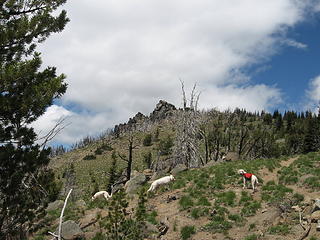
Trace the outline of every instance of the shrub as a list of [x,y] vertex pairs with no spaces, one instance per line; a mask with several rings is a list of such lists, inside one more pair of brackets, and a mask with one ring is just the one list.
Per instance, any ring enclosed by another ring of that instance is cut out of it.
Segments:
[[244,240],[257,240],[258,238],[259,237],[255,234],[252,234],[246,237],[245,238]]
[[143,141],[143,145],[146,146],[151,146],[152,144],[152,135],[151,134],[147,134],[144,138]]
[[262,187],[262,199],[265,201],[272,202],[270,203],[278,202],[282,200],[283,200],[287,193],[291,193],[293,190],[285,186],[280,184],[278,185],[273,181],[268,181],[267,184]]
[[241,193],[241,197],[239,201],[240,206],[241,204],[245,204],[253,200],[252,196],[247,193],[249,192],[242,191]]
[[185,210],[193,206],[194,204],[190,196],[186,196],[186,194],[184,197],[183,195],[179,201],[179,204],[182,210]]
[[205,196],[200,196],[200,197],[197,202],[196,204],[199,206],[211,206],[211,204]]
[[86,155],[83,159],[84,160],[92,160],[96,159],[96,156],[91,154],[90,155]]
[[169,136],[165,139],[161,139],[158,146],[159,151],[161,155],[167,155],[171,154],[173,145],[174,145],[172,138]]
[[152,212],[146,214],[146,221],[147,221],[155,225],[157,224],[156,218],[158,214],[157,213],[154,209]]
[[241,213],[242,215],[246,217],[255,215],[257,210],[261,207],[261,203],[256,201],[254,201],[247,204],[242,208]]
[[234,206],[234,203],[236,198],[236,194],[232,191],[226,191],[228,192],[224,192],[217,194],[218,200],[217,198],[217,203],[223,203],[229,206]]
[[230,214],[232,215],[228,215],[228,218],[233,221],[237,223],[241,223],[243,221],[243,217],[239,216],[241,215],[235,214]]
[[146,166],[149,170],[151,168],[152,160],[152,153],[150,152],[147,153],[143,155],[143,160],[146,165]]
[[269,233],[272,234],[276,234],[285,235],[289,233],[291,229],[292,228],[288,225],[284,224],[283,225],[279,225],[270,227],[268,230]]
[[195,219],[197,219],[202,216],[205,216],[209,214],[209,210],[208,208],[204,208],[198,207],[200,208],[193,208],[191,212],[191,217]]
[[184,226],[181,230],[181,238],[184,240],[186,240],[190,238],[191,236],[192,235],[196,233],[196,230],[194,226]]
[[208,224],[204,226],[204,230],[216,233],[217,232],[227,232],[231,227],[232,229],[232,224],[224,219],[223,217],[219,216],[215,216],[212,221]]

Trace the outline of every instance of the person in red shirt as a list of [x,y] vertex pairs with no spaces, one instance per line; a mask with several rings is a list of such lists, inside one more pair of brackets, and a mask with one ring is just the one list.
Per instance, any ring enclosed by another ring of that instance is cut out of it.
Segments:
[[255,192],[255,189],[258,183],[258,179],[254,174],[250,173],[246,173],[243,169],[239,169],[238,172],[241,176],[242,174],[243,180],[243,189],[245,189],[246,185],[246,181],[251,181],[251,185],[252,185],[253,192]]

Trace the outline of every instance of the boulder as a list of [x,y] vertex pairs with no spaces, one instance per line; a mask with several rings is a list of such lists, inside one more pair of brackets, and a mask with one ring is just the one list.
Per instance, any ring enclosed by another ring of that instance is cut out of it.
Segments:
[[[81,238],[84,236],[84,232],[83,232],[78,224],[71,220],[65,221],[67,222],[62,223],[61,230],[61,235],[63,239],[68,240],[73,240]],[[58,232],[58,228],[56,231],[56,235]]]
[[313,212],[311,215],[311,222],[318,222],[319,219],[320,221],[320,211],[315,211],[317,212]]
[[58,210],[62,210],[64,203],[64,201],[60,200],[56,200],[56,201],[49,203],[46,209],[46,212],[49,212]]
[[313,212],[318,211],[320,210],[320,199],[315,199],[313,210]]
[[133,194],[137,193],[137,189],[143,184],[147,181],[145,174],[139,173],[137,175],[132,178],[128,181],[126,183],[124,187],[127,194]]
[[178,164],[171,170],[171,174],[175,175],[179,173],[187,170],[188,168],[183,164]]

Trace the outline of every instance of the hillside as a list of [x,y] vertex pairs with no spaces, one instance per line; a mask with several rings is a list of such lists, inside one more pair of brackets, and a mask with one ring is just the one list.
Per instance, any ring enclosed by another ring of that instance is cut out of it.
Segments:
[[[232,239],[236,240],[273,239],[320,239],[320,235],[316,228],[320,213],[314,206],[320,187],[320,155],[317,151],[306,154],[298,153],[308,146],[310,136],[294,130],[310,127],[315,117],[304,118],[298,117],[281,117],[281,126],[279,127],[279,114],[249,113],[243,110],[220,112],[214,110],[196,115],[192,115],[196,120],[198,134],[193,135],[197,148],[198,167],[188,167],[191,161],[183,163],[176,161],[183,153],[183,148],[178,148],[181,129],[180,118],[175,114],[195,114],[189,110],[185,112],[161,100],[149,117],[139,113],[127,123],[118,125],[111,134],[82,145],[70,152],[54,157],[50,164],[62,186],[59,199],[64,199],[70,188],[74,189],[63,221],[73,220],[79,230],[81,237],[85,239],[104,239],[108,228],[108,215],[118,198],[127,201],[126,219],[136,219],[142,201],[146,211],[143,216],[144,239],[191,239],[195,240],[214,239]],[[49,231],[54,232],[58,224],[58,219],[61,209],[61,203],[47,211],[47,215],[34,239],[51,239],[45,235]],[[257,192],[253,193],[251,189],[242,189],[242,179],[236,172],[241,168],[257,175],[260,183]],[[171,172],[177,180],[146,195],[145,202],[140,200],[152,181]],[[126,197],[118,192],[108,202],[103,199],[92,201],[91,196],[99,190],[106,190],[112,184],[114,192],[124,188]],[[121,182],[124,178],[127,168],[127,160],[132,156],[131,179],[124,186]],[[134,221],[129,227],[134,227]],[[298,146],[295,141],[300,141]]]

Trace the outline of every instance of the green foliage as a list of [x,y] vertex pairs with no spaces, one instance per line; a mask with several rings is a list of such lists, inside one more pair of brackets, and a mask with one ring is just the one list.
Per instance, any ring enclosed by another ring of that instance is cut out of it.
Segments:
[[185,210],[195,205],[194,204],[194,203],[191,197],[186,195],[185,195],[181,197],[179,201],[179,204],[182,210]]
[[157,224],[157,222],[156,218],[158,214],[157,213],[154,209],[153,211],[150,211],[152,212],[146,214],[146,221],[147,221],[155,225]]
[[145,207],[146,202],[147,202],[145,189],[142,188],[139,192],[138,206],[137,207],[135,217],[137,221],[141,224],[146,220],[147,215],[146,210],[146,205]]
[[255,215],[257,210],[260,208],[261,208],[261,203],[256,201],[252,201],[254,202],[251,202],[247,204],[242,208],[241,213],[242,215],[246,217]]
[[232,215],[228,215],[228,218],[233,221],[237,223],[240,223],[244,220],[243,217],[242,217],[238,214],[230,214]]
[[256,228],[256,224],[254,223],[253,223],[249,225],[249,231],[250,231]]
[[143,146],[151,146],[152,144],[152,135],[150,134],[148,134],[144,137],[143,142]]
[[236,194],[232,191],[228,191],[226,192],[218,193],[217,196],[216,202],[218,203],[222,203],[228,206],[234,206],[235,204]]
[[211,204],[205,196],[200,196],[196,204],[196,205],[201,206],[211,206]]
[[195,226],[185,226],[183,227],[182,228],[180,233],[181,235],[181,239],[185,240],[189,239],[192,235],[196,233],[196,231]]
[[257,240],[258,238],[259,237],[255,234],[252,234],[246,237],[245,238],[244,240]]
[[152,160],[152,154],[153,153],[149,152],[143,155],[143,162],[145,163],[146,167],[146,168],[150,169],[151,168]]
[[171,154],[172,150],[173,145],[174,147],[173,139],[169,136],[168,136],[164,139],[162,139],[159,141],[158,148],[161,155],[167,155]]
[[288,188],[285,186],[280,184],[278,185],[273,181],[268,181],[267,184],[262,187],[262,200],[267,201],[272,203],[277,202],[279,202],[284,199],[287,193],[292,193],[292,189]]
[[287,235],[289,232],[290,234],[291,227],[288,225],[284,224],[280,224],[280,225],[270,227],[268,230],[268,231],[270,234],[274,234]]
[[[24,238],[25,226],[43,212],[43,208],[50,199],[55,199],[59,188],[59,184],[55,184],[52,172],[45,170],[49,160],[50,149],[43,148],[35,143],[37,136],[30,124],[39,118],[53,102],[64,94],[67,86],[64,81],[65,75],[57,75],[55,67],[43,68],[40,54],[34,52],[37,43],[42,42],[53,33],[62,31],[68,21],[65,11],[58,13],[57,8],[64,4],[65,0],[39,1],[12,0],[1,2],[0,27],[0,137],[0,194],[1,198],[0,205],[0,231],[4,239],[18,239],[14,236],[19,233],[19,238]],[[39,183],[39,180],[48,190],[43,190]]]
[[128,206],[128,202],[126,199],[126,195],[123,189],[120,189],[111,199],[110,204],[108,207],[109,212],[106,220],[105,227],[107,231],[106,235],[106,239],[115,240],[138,240],[142,239],[141,228],[139,222],[135,220],[130,218],[126,218],[126,209]]
[[105,240],[106,238],[104,234],[100,232],[96,233],[96,235],[91,239],[94,240]]
[[112,187],[113,185],[116,181],[118,177],[117,170],[117,157],[115,151],[114,151],[111,156],[112,160],[110,168],[108,172],[109,177],[108,179],[107,190],[110,194],[112,191]]
[[244,205],[253,200],[252,196],[248,194],[250,193],[243,191],[241,193],[241,197],[239,201],[240,206],[241,205]]
[[197,207],[198,208],[193,208],[191,211],[191,217],[195,219],[198,219],[199,217],[206,216],[209,214],[209,208]]
[[96,156],[91,154],[87,155],[82,159],[85,160],[92,160],[96,159]]
[[222,233],[220,232],[226,233],[231,227],[232,229],[232,223],[228,221],[225,220],[223,216],[218,215],[214,217],[213,217],[212,221],[208,224],[207,223],[204,227],[203,226],[204,230],[216,233]]

